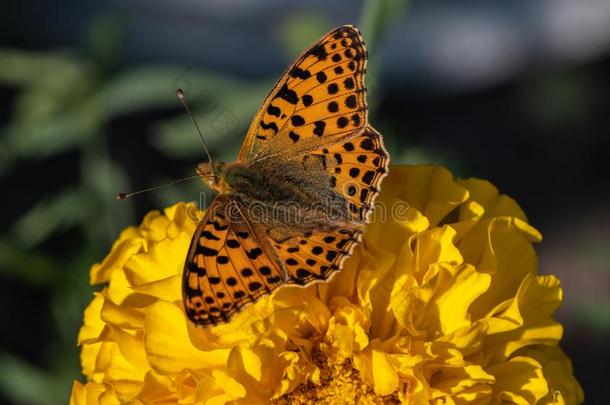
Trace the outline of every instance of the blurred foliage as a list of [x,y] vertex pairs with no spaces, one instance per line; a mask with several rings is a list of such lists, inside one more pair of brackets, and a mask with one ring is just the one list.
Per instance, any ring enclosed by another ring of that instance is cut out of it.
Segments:
[[[383,40],[384,34],[390,30],[394,22],[404,15],[410,3],[410,0],[385,0],[381,1],[366,1],[359,25],[363,34],[367,39],[366,44],[368,52],[372,54],[377,51],[376,46]],[[381,58],[372,58],[368,60],[367,77],[367,102],[374,108],[377,104],[379,95],[377,87],[378,79],[383,61]]]
[[587,325],[592,330],[598,332],[600,336],[606,336],[610,335],[610,300],[606,300],[606,302],[584,302],[579,305],[576,314],[582,323]]
[[286,52],[286,58],[290,59],[299,54],[322,35],[330,29],[333,25],[324,14],[307,11],[303,11],[289,15],[280,22],[276,34],[280,43],[282,43]]
[[[3,276],[48,293],[48,303],[53,325],[53,337],[44,344],[45,358],[39,366],[11,354],[0,352],[0,389],[4,397],[17,403],[57,404],[66,402],[73,380],[81,378],[76,339],[82,320],[82,312],[91,298],[92,289],[88,285],[88,267],[102,257],[121,229],[140,220],[134,216],[133,202],[128,201],[117,204],[114,197],[117,191],[129,190],[132,186],[125,168],[110,156],[109,122],[146,111],[175,111],[174,115],[153,124],[147,142],[170,160],[194,162],[203,156],[200,143],[188,116],[182,113],[174,92],[179,87],[183,89],[216,159],[231,159],[235,155],[242,137],[262,99],[277,78],[255,82],[246,82],[218,72],[206,71],[195,67],[145,65],[118,69],[115,64],[123,33],[121,19],[112,13],[96,17],[91,24],[82,50],[29,51],[13,48],[0,48],[0,87],[16,90],[9,121],[2,124],[0,143],[0,177],[10,176],[18,166],[76,152],[80,162],[76,183],[65,184],[27,209],[0,237],[0,271]],[[292,57],[332,25],[322,17],[310,14],[296,14],[285,20],[277,33],[285,46],[287,56]],[[396,11],[405,0],[367,1],[362,19],[369,40],[367,45],[372,48],[389,26]],[[203,188],[194,183],[187,183],[155,194],[159,207],[198,194]],[[72,231],[81,236],[57,252],[43,249],[46,243]],[[41,173],[40,180],[53,173],[51,167],[48,173]],[[150,179],[152,185],[169,179]]]

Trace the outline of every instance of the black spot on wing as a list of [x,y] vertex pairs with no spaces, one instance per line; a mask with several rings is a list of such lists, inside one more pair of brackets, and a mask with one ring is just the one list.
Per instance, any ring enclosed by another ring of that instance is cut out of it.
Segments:
[[310,106],[313,102],[313,97],[310,95],[304,95],[302,98],[303,105],[306,106]]
[[276,124],[277,123],[272,122],[268,124],[261,120],[260,123],[260,127],[265,130],[271,129],[276,135],[279,130],[279,129]]
[[281,109],[271,104],[270,104],[267,109],[267,113],[274,116],[279,117],[281,113]]
[[261,249],[257,247],[252,249],[248,252],[247,253],[248,258],[252,259],[256,259],[258,257],[263,253],[262,249]]
[[357,100],[355,95],[353,94],[352,94],[345,99],[345,105],[349,108],[356,108],[357,104]]
[[218,251],[218,250],[204,246],[202,246],[199,251],[205,256],[217,256],[219,252]]
[[211,232],[207,230],[203,232],[200,235],[206,239],[211,240],[218,241],[221,239],[219,238]]
[[365,139],[361,141],[360,145],[362,149],[370,151],[374,149],[374,143],[372,139],[370,138],[365,138]]
[[314,123],[315,127],[313,131],[314,134],[318,136],[322,136],[324,133],[325,125],[327,124],[323,121],[315,121]]
[[323,60],[327,58],[328,54],[326,50],[325,49],[323,44],[318,44],[310,49],[309,54],[314,56],[320,60]]
[[375,175],[375,171],[368,171],[363,175],[362,180],[364,182],[368,185],[370,185]]
[[291,118],[291,122],[293,126],[301,126],[305,124],[305,121],[303,117],[299,115],[293,115]]
[[229,239],[226,241],[226,245],[230,248],[239,248],[240,246],[240,244],[238,240],[234,239]]
[[300,136],[296,133],[294,131],[290,131],[288,136],[292,141],[296,143],[300,138]]
[[311,74],[308,70],[304,70],[297,66],[296,66],[290,71],[290,75],[294,78],[299,78],[304,80],[309,78],[310,76],[311,78]]
[[291,104],[295,105],[297,104],[299,99],[297,93],[293,90],[289,89],[285,83],[277,93],[276,98],[281,98],[290,103]]

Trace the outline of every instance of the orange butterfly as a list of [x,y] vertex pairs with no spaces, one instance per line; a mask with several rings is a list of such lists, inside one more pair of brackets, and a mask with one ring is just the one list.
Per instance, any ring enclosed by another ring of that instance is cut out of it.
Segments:
[[187,316],[195,325],[204,326],[227,322],[246,305],[286,284],[307,285],[312,282],[326,280],[338,270],[360,240],[363,226],[367,221],[382,180],[388,171],[388,155],[383,146],[381,135],[368,124],[364,82],[367,54],[361,34],[354,26],[346,25],[334,29],[303,53],[286,71],[265,100],[250,126],[235,163],[204,162],[197,166],[197,173],[218,195],[207,210],[192,239],[183,274],[183,299]]

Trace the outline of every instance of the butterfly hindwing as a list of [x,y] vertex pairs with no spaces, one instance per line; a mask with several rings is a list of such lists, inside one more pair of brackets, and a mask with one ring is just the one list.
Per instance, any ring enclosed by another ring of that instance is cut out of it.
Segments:
[[[325,170],[326,185],[331,191],[339,194],[347,205],[347,209],[350,214],[349,221],[357,223],[366,223],[369,214],[372,210],[374,201],[379,192],[381,180],[387,175],[389,159],[383,144],[381,136],[376,130],[367,125],[362,132],[354,136],[326,146],[322,148],[293,158],[293,160],[301,160],[303,165],[308,164],[306,172],[310,175],[317,170]],[[316,163],[315,167],[312,163]]]
[[322,153],[328,161],[327,170],[331,176],[329,180],[330,187],[341,194],[347,201],[349,210],[353,215],[352,220],[360,223],[365,222],[373,208],[373,203],[380,190],[381,182],[388,172],[389,158],[383,144],[381,136],[373,127],[367,126],[363,132],[355,137],[347,139],[322,149]]
[[275,260],[267,256],[253,232],[248,226],[245,218],[235,218],[241,215],[231,208],[231,198],[221,195],[208,208],[193,237],[183,273],[183,295],[186,314],[196,325],[205,326],[226,322],[244,306],[255,301],[261,296],[270,293],[284,282]]
[[313,149],[330,140],[359,132],[367,123],[367,109],[365,97],[364,77],[366,62],[366,50],[360,33],[354,26],[341,26],[330,32],[305,52],[289,67],[265,100],[259,112],[255,117],[247,134],[239,154],[238,160],[247,162],[269,155],[280,153],[287,155],[292,151],[296,153]]
[[360,241],[361,231],[353,229],[339,229],[332,231],[314,231],[277,245],[276,248],[289,276],[287,283],[305,286],[313,282],[326,280],[337,271],[341,269],[344,260],[350,256],[355,245]]

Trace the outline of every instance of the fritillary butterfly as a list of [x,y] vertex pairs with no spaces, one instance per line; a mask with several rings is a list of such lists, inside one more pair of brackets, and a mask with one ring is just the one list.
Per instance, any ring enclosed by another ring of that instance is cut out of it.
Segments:
[[183,297],[186,314],[195,325],[204,326],[227,322],[246,305],[284,285],[305,285],[327,279],[342,268],[342,264],[359,242],[382,180],[387,173],[389,159],[380,134],[368,124],[365,81],[367,54],[361,34],[355,27],[347,25],[334,29],[303,53],[285,72],[265,100],[250,126],[235,163],[204,162],[197,166],[197,173],[218,195],[208,208],[193,237],[186,260],[183,275]]

